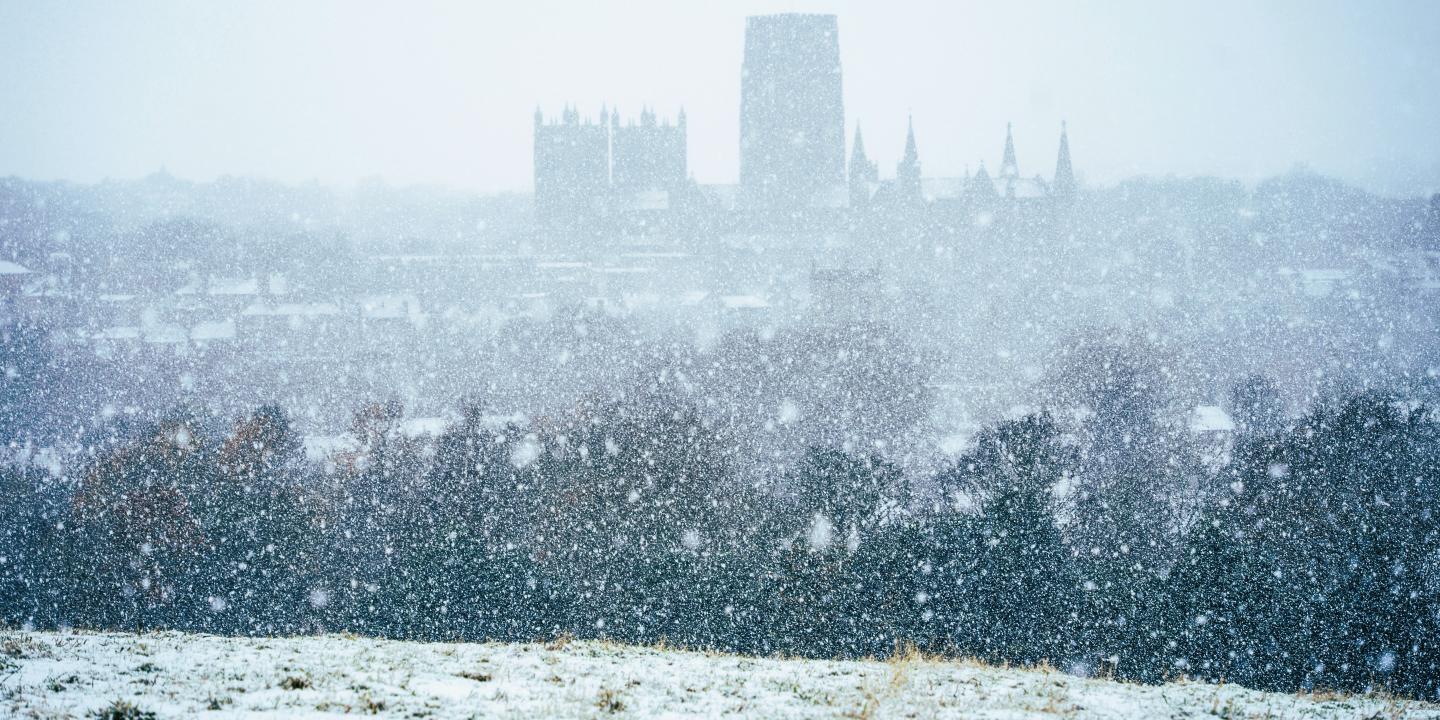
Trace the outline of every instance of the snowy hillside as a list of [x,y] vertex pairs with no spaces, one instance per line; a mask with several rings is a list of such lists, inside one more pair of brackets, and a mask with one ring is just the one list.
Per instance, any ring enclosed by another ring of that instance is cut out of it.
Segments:
[[110,717],[125,718],[211,716],[314,717],[345,714],[376,714],[394,717],[700,717],[831,718],[835,717],[1098,718],[1216,717],[1229,718],[1440,718],[1440,706],[1379,697],[1297,696],[1194,683],[1142,686],[1076,677],[1059,672],[1003,669],[962,662],[936,662],[917,657],[861,662],[759,659],[584,642],[540,644],[450,644],[401,642],[334,636],[275,639],[225,638],[201,635],[21,632],[0,638],[0,715],[15,717]]

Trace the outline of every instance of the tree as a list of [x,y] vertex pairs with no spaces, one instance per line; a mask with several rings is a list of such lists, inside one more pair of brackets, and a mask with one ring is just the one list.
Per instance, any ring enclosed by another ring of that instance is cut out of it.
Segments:
[[300,443],[284,410],[267,404],[236,423],[213,458],[216,465],[213,480],[192,493],[197,515],[208,539],[204,592],[209,611],[204,617],[206,628],[243,633],[299,632],[313,626],[308,595],[319,582],[318,543],[314,489],[320,482],[302,466]]
[[1056,491],[1073,470],[1073,450],[1064,446],[1059,428],[1049,416],[1041,414],[1002,424],[979,433],[975,448],[957,461],[951,479],[980,503],[976,526],[979,554],[969,572],[972,580],[967,598],[984,630],[975,640],[982,655],[993,660],[1031,664],[1043,660],[1059,661],[1073,650],[1069,630],[1077,586],[1069,560],[1069,553],[1056,522]]
[[72,501],[74,517],[70,541],[71,579],[84,589],[81,615],[110,627],[173,626],[193,614],[190,609],[202,595],[196,587],[200,555],[207,539],[185,490],[207,484],[210,453],[194,415],[180,412],[154,424],[136,441],[96,460],[85,472]]
[[1171,384],[1178,363],[1146,340],[1090,334],[1070,345],[1050,375],[1057,415],[1082,418],[1072,428],[1079,442],[1073,488],[1068,496],[1066,533],[1085,594],[1081,617],[1087,651],[1094,659],[1116,664],[1122,677],[1152,681],[1163,677],[1166,653],[1157,624],[1163,602],[1164,577],[1173,562],[1191,509],[1201,501],[1201,462],[1178,420],[1181,406]]
[[23,432],[37,432],[43,429],[42,419],[49,415],[53,377],[55,373],[48,331],[40,325],[27,321],[8,321],[0,316],[0,439],[8,440]]
[[1225,409],[1232,419],[1238,433],[1265,435],[1281,429],[1285,421],[1283,401],[1274,382],[1261,375],[1250,375],[1233,384],[1228,395]]

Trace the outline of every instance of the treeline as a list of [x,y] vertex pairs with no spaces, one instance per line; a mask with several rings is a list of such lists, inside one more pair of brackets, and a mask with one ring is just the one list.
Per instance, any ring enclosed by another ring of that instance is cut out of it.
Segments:
[[176,414],[128,442],[102,450],[66,479],[14,467],[0,474],[0,616],[7,624],[270,634],[341,631],[420,640],[526,640],[564,634],[744,651],[846,657],[886,654],[901,640],[931,651],[1016,663],[1050,662],[1070,670],[1149,682],[1185,675],[1271,689],[1385,690],[1433,699],[1440,688],[1440,428],[1431,412],[1370,391],[1319,404],[1300,419],[1285,419],[1270,385],[1256,380],[1238,387],[1230,406],[1238,424],[1225,453],[1201,453],[1193,434],[1168,422],[1142,374],[1106,371],[1100,388],[1078,382],[1084,412],[1041,412],[990,426],[941,471],[917,476],[879,455],[818,446],[775,473],[736,470],[742,453],[681,383],[653,379],[622,395],[528,427],[493,427],[478,408],[432,444],[398,434],[399,407],[377,403],[356,414],[356,447],[327,469],[306,462],[284,412],[265,407],[221,434],[207,433],[195,415]]

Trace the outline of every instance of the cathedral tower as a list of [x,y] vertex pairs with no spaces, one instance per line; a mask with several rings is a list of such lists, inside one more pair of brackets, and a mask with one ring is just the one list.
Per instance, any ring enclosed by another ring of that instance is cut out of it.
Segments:
[[608,111],[602,110],[600,121],[594,122],[588,118],[582,120],[578,109],[566,105],[559,120],[549,121],[538,107],[535,113],[533,156],[535,207],[538,221],[545,226],[585,224],[597,213],[599,202],[610,185],[610,127]]
[[834,15],[782,14],[748,17],[741,82],[740,180],[745,201],[753,207],[773,209],[794,209],[812,206],[829,191],[845,187],[844,123],[837,20]]

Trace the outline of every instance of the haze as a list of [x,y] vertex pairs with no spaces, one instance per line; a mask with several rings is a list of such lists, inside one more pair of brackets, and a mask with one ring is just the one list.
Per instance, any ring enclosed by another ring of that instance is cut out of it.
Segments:
[[1068,120],[1076,161],[1086,182],[1104,184],[1137,174],[1218,175],[1253,181],[1302,164],[1385,194],[1418,195],[1440,188],[1440,42],[1440,4],[1427,2],[1351,3],[1014,3],[678,2],[354,3],[6,2],[0,11],[0,175],[80,181],[140,177],[161,168],[195,181],[231,175],[342,184],[373,177],[483,192],[530,191],[532,114],[537,104],[554,113],[570,101],[591,115],[607,102],[629,116],[648,104],[667,116],[683,105],[690,121],[690,169],[700,183],[730,183],[737,177],[739,76],[745,15],[786,11],[829,12],[839,15],[847,125],[861,124],[883,176],[892,175],[911,111],[927,175],[943,176],[998,162],[1006,121],[1013,121],[1022,174],[1053,172],[1060,122]]

